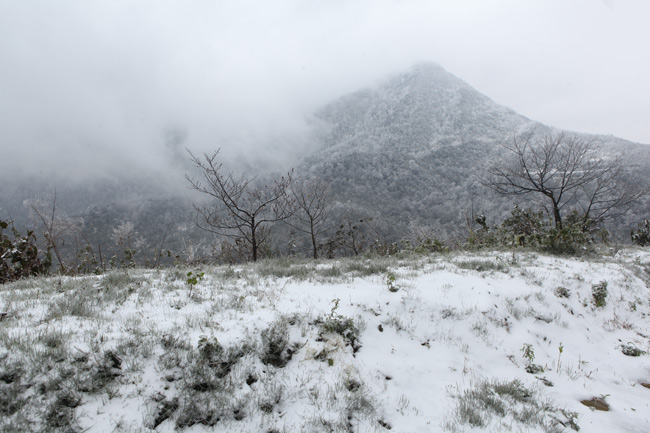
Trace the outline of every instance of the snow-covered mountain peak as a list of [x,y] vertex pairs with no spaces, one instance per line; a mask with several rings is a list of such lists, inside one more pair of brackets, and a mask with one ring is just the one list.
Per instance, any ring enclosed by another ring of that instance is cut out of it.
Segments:
[[531,122],[512,111],[495,103],[435,63],[424,63],[415,66],[405,73],[392,77],[374,89],[368,89],[344,96],[322,109],[317,115],[332,126],[331,134],[326,138],[326,147],[351,148],[356,150],[384,148],[397,149],[404,153],[420,152],[425,149],[432,149],[445,142],[459,144],[464,141],[493,139],[502,137],[505,131],[517,130],[523,125]]
[[[327,127],[323,131],[319,150],[305,158],[298,170],[330,182],[339,203],[364,215],[371,215],[386,222],[387,232],[398,238],[408,224],[414,224],[454,230],[463,211],[473,206],[496,221],[508,214],[512,204],[495,196],[479,183],[478,176],[489,162],[509,157],[503,146],[514,138],[530,131],[539,137],[559,131],[553,128],[531,120],[495,102],[435,63],[422,63],[414,66],[407,71],[389,78],[377,86],[346,95],[327,105],[316,114]],[[635,152],[635,161],[648,159],[648,150],[612,137],[602,137],[579,134],[586,140],[594,141],[610,152]]]

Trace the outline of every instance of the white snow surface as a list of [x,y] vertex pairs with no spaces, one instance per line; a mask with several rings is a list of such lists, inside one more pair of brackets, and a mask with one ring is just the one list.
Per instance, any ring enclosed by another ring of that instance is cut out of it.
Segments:
[[[64,335],[66,357],[21,380],[29,410],[1,416],[0,429],[10,430],[24,422],[25,432],[44,428],[48,406],[58,391],[39,393],[37,383],[46,383],[80,358],[90,365],[112,350],[122,361],[109,385],[90,391],[75,391],[81,400],[73,410],[72,430],[91,433],[128,431],[245,432],[431,432],[572,431],[572,421],[584,432],[650,432],[650,389],[642,384],[650,384],[650,252],[629,248],[603,257],[565,258],[530,252],[480,252],[398,258],[363,258],[334,261],[273,261],[234,267],[201,267],[206,277],[190,290],[185,273],[195,269],[129,270],[125,282],[108,296],[107,276],[37,279],[0,286],[0,370],[7,371],[12,363],[22,363],[23,371],[32,369],[25,343],[42,352],[42,335]],[[533,395],[518,403],[498,394],[507,407],[530,409],[542,415],[545,425],[528,423],[510,410],[502,414],[483,411],[483,425],[467,423],[460,414],[463,396],[483,383],[516,381]],[[192,389],[195,377],[213,368],[199,350],[206,341],[218,342],[224,350],[242,348],[225,375],[215,380],[217,389]],[[291,356],[284,352],[286,365],[275,366],[263,360],[265,331],[279,323],[288,340]],[[96,299],[102,299],[91,305],[92,314],[54,313],[62,299]],[[323,328],[327,320],[353,324],[359,331],[357,349],[343,334]],[[606,306],[595,306],[593,286],[607,281]],[[178,403],[165,420],[153,426],[164,401]],[[597,397],[609,404],[609,411],[594,410],[580,402]],[[211,421],[187,415],[198,406],[214,415]],[[386,276],[394,273],[397,292],[389,291]],[[628,356],[621,351],[625,347],[639,348],[641,356]],[[525,344],[534,350],[534,360],[523,357]],[[532,363],[544,370],[531,374],[525,368]],[[116,282],[125,271],[113,271]],[[183,416],[195,422],[181,423]]]

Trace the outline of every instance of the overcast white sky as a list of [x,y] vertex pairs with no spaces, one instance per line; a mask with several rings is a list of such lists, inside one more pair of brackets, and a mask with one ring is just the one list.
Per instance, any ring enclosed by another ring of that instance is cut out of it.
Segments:
[[21,166],[24,172],[52,172],[90,167],[85,171],[91,175],[100,171],[99,161],[127,166],[134,161],[153,166],[166,162],[165,141],[172,131],[184,133],[186,145],[195,149],[223,148],[234,155],[290,136],[299,137],[306,131],[305,120],[314,109],[344,94],[371,85],[389,75],[403,71],[420,62],[433,60],[495,101],[543,123],[580,132],[611,134],[637,142],[650,143],[650,0],[237,0],[0,0],[0,171]]

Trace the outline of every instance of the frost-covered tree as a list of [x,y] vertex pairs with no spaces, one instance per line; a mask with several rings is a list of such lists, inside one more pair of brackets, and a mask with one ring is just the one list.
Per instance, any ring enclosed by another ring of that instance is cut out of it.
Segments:
[[260,185],[255,177],[237,177],[224,171],[222,163],[217,160],[219,150],[209,154],[204,154],[202,158],[197,157],[188,150],[191,161],[200,172],[200,178],[185,176],[191,188],[209,196],[214,200],[207,205],[195,206],[197,213],[196,224],[204,230],[233,239],[237,245],[244,245],[249,248],[250,258],[255,262],[259,257],[260,248],[268,240],[271,226],[275,223],[286,220],[293,215],[294,205],[289,195],[289,190],[292,180],[292,172],[265,185]]
[[318,259],[318,238],[325,233],[333,228],[327,224],[331,209],[333,205],[329,184],[322,180],[310,180],[300,179],[292,183],[289,192],[291,199],[295,202],[296,211],[293,217],[286,222],[296,230],[309,236],[312,249],[313,258]]
[[533,139],[532,134],[522,139],[515,138],[512,143],[503,146],[510,152],[511,159],[490,166],[483,180],[484,185],[501,194],[508,195],[524,195],[531,194],[542,198],[549,205],[556,229],[562,230],[564,216],[576,211],[580,216],[582,225],[585,230],[591,225],[595,225],[619,212],[624,211],[628,205],[647,193],[647,189],[627,182],[626,171],[621,156],[605,157],[594,143],[575,136],[570,136],[562,133],[557,135],[549,135],[539,139]]
[[113,232],[110,237],[121,250],[124,256],[123,260],[123,265],[131,266],[135,266],[135,257],[137,249],[141,248],[145,243],[144,238],[136,231],[133,223],[129,221],[122,221],[119,226],[113,229]]
[[60,273],[65,273],[69,271],[62,251],[61,250],[66,240],[69,239],[78,245],[78,239],[82,231],[84,223],[83,218],[76,218],[63,215],[57,208],[56,190],[53,195],[42,198],[35,198],[23,201],[24,206],[29,209],[30,217],[34,223],[40,227],[42,233],[46,243],[45,248],[49,251],[54,251],[55,256],[59,264]]

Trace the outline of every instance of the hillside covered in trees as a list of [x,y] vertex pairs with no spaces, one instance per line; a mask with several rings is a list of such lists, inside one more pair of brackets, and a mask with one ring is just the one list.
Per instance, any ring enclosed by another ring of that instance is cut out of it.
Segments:
[[[589,145],[589,159],[618,162],[620,184],[632,185],[640,192],[648,191],[650,176],[645,168],[650,164],[650,147],[611,137],[561,131],[526,118],[495,103],[436,64],[420,64],[375,86],[341,97],[315,112],[310,138],[299,159],[280,167],[244,166],[219,155],[214,162],[220,166],[220,174],[236,182],[244,181],[251,194],[246,200],[274,186],[277,179],[288,172],[293,188],[286,184],[283,192],[294,199],[292,212],[260,226],[259,256],[294,254],[304,256],[319,254],[331,256],[357,254],[363,249],[387,251],[401,243],[434,242],[450,247],[476,242],[475,232],[493,234],[504,221],[527,208],[539,221],[530,223],[549,231],[554,214],[542,196],[534,194],[502,196],[486,185],[486,174],[492,166],[512,160],[510,149],[515,141],[537,144],[549,138],[562,136]],[[42,248],[56,240],[73,267],[88,271],[97,263],[100,268],[128,263],[153,264],[201,260],[235,261],[252,259],[250,229],[239,238],[230,236],[240,228],[223,226],[220,230],[200,230],[200,219],[224,204],[222,199],[193,187],[187,180],[200,179],[206,174],[196,162],[204,160],[199,152],[193,162],[188,153],[182,151],[184,136],[171,134],[167,148],[175,158],[172,168],[157,177],[133,172],[127,178],[99,179],[81,184],[35,178],[3,180],[1,202],[2,220],[11,221],[22,232],[33,230]],[[647,217],[648,197],[641,192],[607,220],[598,221],[598,230],[608,229],[610,240],[629,242],[629,234]],[[296,191],[309,198],[309,187],[320,185],[319,205],[325,210],[316,238],[300,221]],[[563,204],[566,215],[584,205],[575,198]],[[283,198],[274,205],[288,205]],[[271,206],[264,211],[278,211]]]

